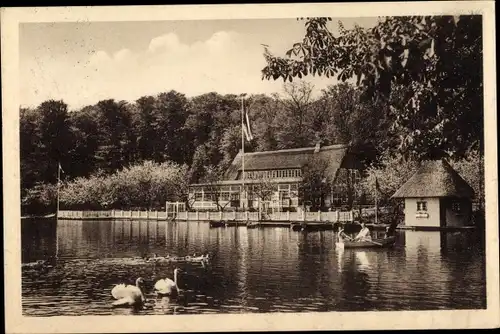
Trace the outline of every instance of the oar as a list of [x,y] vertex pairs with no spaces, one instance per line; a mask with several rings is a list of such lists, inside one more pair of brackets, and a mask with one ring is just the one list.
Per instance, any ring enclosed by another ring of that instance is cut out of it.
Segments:
[[380,246],[384,246],[384,244],[380,243],[370,240],[365,240],[371,242],[372,243]]

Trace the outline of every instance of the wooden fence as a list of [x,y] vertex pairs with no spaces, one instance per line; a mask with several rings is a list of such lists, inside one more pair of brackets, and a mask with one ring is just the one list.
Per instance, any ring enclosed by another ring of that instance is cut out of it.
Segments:
[[[267,221],[318,221],[341,222],[348,222],[353,221],[355,214],[351,211],[343,212],[339,211],[325,212],[277,212],[270,214],[261,214],[259,219],[259,212],[247,212],[225,211],[218,212],[202,211],[191,212],[187,211],[183,212],[178,212],[175,218],[181,221],[215,221],[219,220],[234,221],[254,221],[258,220]],[[91,211],[77,211],[61,210],[58,217],[62,219],[87,220],[125,219],[140,220],[167,220],[167,215],[165,211],[145,211],[123,210]],[[170,214],[168,218],[172,218]]]

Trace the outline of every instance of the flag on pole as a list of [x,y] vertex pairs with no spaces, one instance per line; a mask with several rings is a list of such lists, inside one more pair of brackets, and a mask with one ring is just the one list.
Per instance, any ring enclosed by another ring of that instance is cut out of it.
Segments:
[[59,162],[58,167],[60,172],[65,173],[63,169],[62,168],[61,164]]
[[247,141],[250,142],[251,140],[250,136],[249,135],[247,127],[246,128],[245,124],[242,123],[242,126],[243,132]]
[[248,111],[245,107],[244,109],[244,113],[245,115],[244,120],[244,124],[242,124],[243,131],[247,140],[249,142],[254,139],[253,138],[248,113]]

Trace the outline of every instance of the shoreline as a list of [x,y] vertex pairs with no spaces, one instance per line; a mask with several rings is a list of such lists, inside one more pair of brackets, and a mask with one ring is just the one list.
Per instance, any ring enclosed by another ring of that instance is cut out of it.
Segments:
[[[178,222],[207,223],[209,224],[222,222],[221,220],[213,219],[205,219],[193,220],[181,218],[176,219],[161,217],[85,217],[62,217],[58,219],[54,216],[35,216],[21,217],[21,220],[36,220],[87,221],[146,221],[169,222],[173,223]],[[327,230],[335,230],[338,225],[357,225],[356,223],[350,222],[310,221],[296,220],[262,220],[257,223],[259,227],[282,227],[299,230],[303,227],[307,230],[314,230],[318,231]],[[397,230],[412,231],[442,231],[446,232],[467,231],[474,231],[479,228],[473,225],[463,226],[436,227],[434,226],[408,226],[399,224],[396,228]],[[247,220],[223,220],[224,224],[220,226],[215,226],[211,228],[233,227],[246,227]],[[365,225],[371,229],[378,231],[382,231],[391,224],[383,223],[375,224],[373,223],[365,223]]]

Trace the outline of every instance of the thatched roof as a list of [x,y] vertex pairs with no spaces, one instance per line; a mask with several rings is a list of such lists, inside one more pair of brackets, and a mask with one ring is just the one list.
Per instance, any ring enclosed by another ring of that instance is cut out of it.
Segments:
[[444,160],[428,161],[424,162],[420,168],[413,175],[392,197],[395,198],[408,198],[431,197],[449,197],[470,198],[474,196],[474,192],[470,185]]
[[[327,171],[328,175],[335,176],[343,161],[347,153],[347,145],[332,145],[330,146],[301,148],[249,153],[245,153],[245,171],[273,170],[278,169],[288,169],[301,168],[314,157],[318,157],[327,161],[328,165]],[[225,180],[237,180],[242,166],[241,151],[235,158],[225,174]]]

